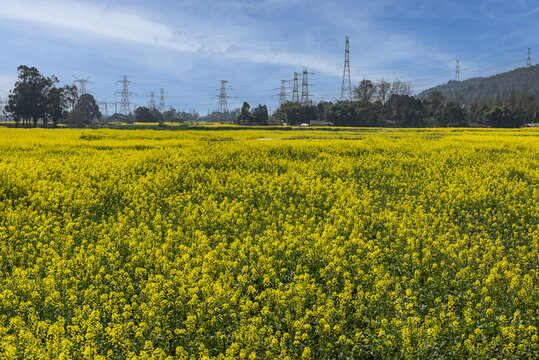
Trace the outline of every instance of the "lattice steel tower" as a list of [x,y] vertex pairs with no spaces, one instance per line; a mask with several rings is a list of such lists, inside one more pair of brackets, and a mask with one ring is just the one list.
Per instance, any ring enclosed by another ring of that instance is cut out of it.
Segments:
[[352,96],[351,83],[350,70],[349,47],[349,37],[345,35],[345,55],[343,75],[341,91],[341,100],[345,100],[345,95],[347,100],[351,100]]
[[152,110],[156,109],[155,98],[155,93],[152,91],[150,94],[150,102],[149,106],[150,110]]
[[80,96],[88,93],[86,85],[91,82],[89,81],[89,77],[85,78],[87,79],[81,79],[75,76],[75,75],[71,75],[75,78],[74,82],[77,87],[77,94],[80,98]]
[[[108,117],[110,115],[108,111],[108,102],[106,101],[100,101],[102,102],[98,102],[98,105],[100,110],[104,116],[104,117]],[[104,110],[101,110],[102,109]]]
[[527,64],[527,67],[530,67],[531,65],[531,50],[532,49],[528,48]]
[[302,72],[303,76],[302,81],[302,86],[301,103],[304,104],[308,104],[309,102],[309,91],[308,86],[309,88],[308,75],[309,73],[306,67],[304,67]]
[[298,73],[294,71],[293,88],[292,101],[295,102],[299,102],[299,94],[298,77]]
[[164,90],[162,87],[160,90],[160,97],[159,110],[160,112],[164,112],[165,108],[164,99]]
[[280,92],[279,101],[280,105],[284,104],[287,100],[287,94],[286,87],[286,83],[291,81],[293,80],[279,80],[281,81],[281,85]]
[[457,59],[456,62],[456,66],[455,79],[456,81],[460,81],[460,60]]
[[228,97],[226,93],[226,84],[230,82],[226,80],[221,80],[221,84],[220,93],[218,97],[219,101],[218,106],[218,111],[222,113],[227,113],[229,112],[228,107],[228,102],[227,104]]
[[130,103],[131,105],[129,98],[130,93],[128,89],[128,87],[132,82],[127,79],[131,76],[127,75],[119,75],[123,77],[123,79],[116,82],[117,84],[120,83],[122,84],[122,88],[121,92],[117,92],[121,94],[120,108],[119,112],[125,115],[128,115],[130,111]]

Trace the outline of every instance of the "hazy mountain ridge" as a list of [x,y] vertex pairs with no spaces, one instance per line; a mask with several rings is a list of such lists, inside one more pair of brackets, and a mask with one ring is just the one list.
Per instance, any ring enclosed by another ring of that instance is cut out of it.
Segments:
[[488,77],[478,77],[460,81],[451,80],[447,83],[423,91],[417,96],[420,98],[426,98],[428,94],[434,91],[440,91],[447,100],[456,101],[462,104],[467,104],[482,100],[489,100],[493,101],[498,100],[503,101],[509,99],[513,93],[517,94],[528,93],[535,96],[535,99],[539,99],[539,64],[534,65],[534,66],[519,68],[503,73],[498,74]]

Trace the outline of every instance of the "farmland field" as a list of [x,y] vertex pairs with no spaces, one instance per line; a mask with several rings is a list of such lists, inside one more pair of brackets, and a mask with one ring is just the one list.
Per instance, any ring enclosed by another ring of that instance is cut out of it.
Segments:
[[539,130],[443,129],[421,130],[226,130],[156,131],[152,130],[0,129],[0,359],[181,359],[185,358],[376,359],[539,359]]

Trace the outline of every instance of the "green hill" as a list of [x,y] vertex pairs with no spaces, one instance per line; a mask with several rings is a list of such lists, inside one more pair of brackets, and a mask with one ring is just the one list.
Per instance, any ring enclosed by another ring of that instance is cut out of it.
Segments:
[[440,91],[444,96],[446,100],[456,101],[462,104],[468,104],[480,100],[495,100],[504,101],[520,94],[527,93],[534,96],[536,100],[539,100],[539,65],[536,65],[524,68],[518,68],[508,72],[498,74],[488,77],[480,77],[459,81],[452,80],[447,83],[425,90],[418,95],[419,98],[426,98],[428,94],[434,91]]

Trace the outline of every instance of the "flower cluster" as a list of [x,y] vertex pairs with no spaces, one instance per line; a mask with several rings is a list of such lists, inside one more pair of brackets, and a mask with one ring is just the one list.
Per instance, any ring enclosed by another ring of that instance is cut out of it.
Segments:
[[0,359],[227,359],[474,358],[539,359],[539,132],[534,130],[389,130],[217,131],[83,130],[34,130],[2,129],[0,137]]

